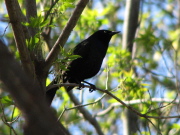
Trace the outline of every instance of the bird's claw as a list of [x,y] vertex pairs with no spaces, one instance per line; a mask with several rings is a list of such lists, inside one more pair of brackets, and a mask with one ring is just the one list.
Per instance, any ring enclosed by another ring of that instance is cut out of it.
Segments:
[[92,84],[91,83],[89,90],[90,93],[96,90],[96,86]]
[[77,89],[81,90],[81,89],[85,87],[86,86],[82,83],[80,83],[78,88]]
[[[96,86],[92,84],[85,82],[86,83],[90,85],[89,91],[90,93],[96,90]],[[85,87],[86,86],[82,83],[79,83],[79,87],[77,89],[81,90],[81,89]]]

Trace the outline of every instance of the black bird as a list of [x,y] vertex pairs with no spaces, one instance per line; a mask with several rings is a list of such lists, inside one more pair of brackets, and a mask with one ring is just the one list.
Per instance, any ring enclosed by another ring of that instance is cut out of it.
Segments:
[[[88,38],[79,43],[74,49],[73,54],[74,55],[78,55],[81,57],[76,59],[71,62],[70,63],[67,69],[68,69],[63,75],[63,83],[69,82],[70,83],[75,83],[82,85],[81,82],[84,82],[92,86],[91,84],[83,80],[90,78],[94,76],[98,73],[100,69],[104,58],[106,54],[109,43],[112,36],[118,33],[119,33],[119,31],[99,30],[98,30]],[[54,88],[49,90],[48,90],[46,94],[47,100],[51,103],[54,96],[58,88]],[[68,92],[73,89],[72,85],[66,88]],[[50,85],[57,83],[57,80],[54,80]],[[95,87],[91,89],[90,88],[91,93],[93,90],[91,90],[96,88]]]

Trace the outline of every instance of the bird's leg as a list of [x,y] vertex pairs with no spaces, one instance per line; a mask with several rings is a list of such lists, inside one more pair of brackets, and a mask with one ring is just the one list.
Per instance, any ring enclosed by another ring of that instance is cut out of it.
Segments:
[[79,87],[76,89],[82,90],[80,89],[84,88],[84,84],[83,83],[79,83]]
[[76,79],[77,84],[79,84],[79,87],[76,89],[82,90],[80,89],[84,88],[84,84],[82,83],[80,83],[82,82]]
[[84,81],[81,82],[83,82],[90,85],[89,91],[90,93],[96,90],[96,86],[88,82]]

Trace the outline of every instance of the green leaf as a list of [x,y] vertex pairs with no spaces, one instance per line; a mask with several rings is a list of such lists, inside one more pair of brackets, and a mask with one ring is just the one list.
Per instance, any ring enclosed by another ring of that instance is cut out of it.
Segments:
[[76,55],[72,55],[67,57],[72,60],[82,57],[81,56],[77,55]]
[[67,2],[63,4],[65,5],[64,6],[68,8],[74,8],[75,6],[73,3]]
[[21,22],[21,24],[28,27],[29,26],[31,25],[27,22]]
[[9,105],[7,106],[14,105],[14,103],[12,99],[8,96],[5,96],[1,98],[1,102],[4,104]]
[[21,111],[16,107],[14,111],[13,117],[16,117],[20,115]]
[[50,20],[45,20],[47,21],[43,21],[40,25],[40,27],[44,27],[48,25],[49,21]]

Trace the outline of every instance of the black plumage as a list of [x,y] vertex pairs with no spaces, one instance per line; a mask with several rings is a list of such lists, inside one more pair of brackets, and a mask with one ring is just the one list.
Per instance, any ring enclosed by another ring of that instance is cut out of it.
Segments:
[[[63,83],[69,82],[70,83],[74,83],[81,84],[81,82],[96,75],[99,71],[101,67],[103,60],[106,54],[107,50],[111,37],[115,34],[119,33],[118,31],[100,30],[98,30],[88,38],[79,43],[75,48],[73,52],[73,55],[78,55],[82,57],[76,59],[69,63],[67,70],[63,75]],[[56,90],[48,90],[47,95],[52,96],[50,100],[52,100],[55,94],[55,93],[58,88],[56,88]],[[71,87],[70,85],[68,88],[67,86],[67,91],[69,91],[73,89],[72,85]],[[58,83],[55,81],[54,79],[54,83]]]

